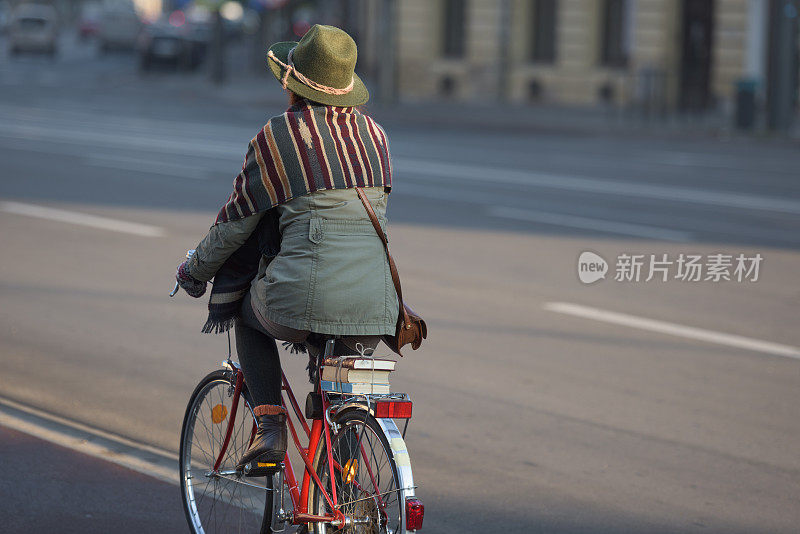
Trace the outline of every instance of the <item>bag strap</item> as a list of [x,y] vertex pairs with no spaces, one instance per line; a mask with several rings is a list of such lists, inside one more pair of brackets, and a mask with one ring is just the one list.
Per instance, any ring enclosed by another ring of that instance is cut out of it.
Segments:
[[368,215],[371,222],[383,244],[389,264],[391,275],[399,301],[399,306],[405,320],[408,324],[408,318],[403,301],[401,286],[398,272],[394,261],[389,249],[388,240],[380,224],[372,206],[369,200],[361,187],[355,187],[357,193]]

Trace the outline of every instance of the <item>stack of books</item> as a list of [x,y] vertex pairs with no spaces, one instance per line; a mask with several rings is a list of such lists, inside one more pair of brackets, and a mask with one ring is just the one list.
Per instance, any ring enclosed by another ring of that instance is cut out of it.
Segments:
[[395,368],[396,362],[392,360],[355,357],[325,359],[323,363],[321,374],[321,387],[323,391],[351,394],[390,394],[389,375]]

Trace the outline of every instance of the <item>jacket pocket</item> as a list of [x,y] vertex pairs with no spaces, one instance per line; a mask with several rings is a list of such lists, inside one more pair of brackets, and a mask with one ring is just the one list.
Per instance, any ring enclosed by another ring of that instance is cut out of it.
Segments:
[[370,327],[383,324],[386,316],[385,297],[386,293],[384,264],[385,256],[382,244],[370,222],[335,220],[325,220],[322,242],[317,245],[314,260],[315,270],[313,295],[311,303],[312,317],[318,324]]
[[317,244],[321,243],[324,240],[325,234],[323,219],[319,218],[311,218],[309,224],[309,230],[308,237],[311,242]]

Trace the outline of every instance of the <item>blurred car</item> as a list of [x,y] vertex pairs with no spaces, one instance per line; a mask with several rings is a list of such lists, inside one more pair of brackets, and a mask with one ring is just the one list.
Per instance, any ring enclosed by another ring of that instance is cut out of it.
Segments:
[[12,55],[24,52],[42,52],[54,56],[58,49],[58,19],[56,10],[52,6],[37,4],[21,4],[12,11],[8,26],[8,45]]
[[99,33],[101,14],[102,10],[100,4],[85,4],[82,8],[78,23],[78,35],[81,40],[85,40],[89,38],[94,37]]
[[101,52],[105,52],[116,49],[121,50],[133,50],[136,46],[138,37],[142,29],[142,22],[132,3],[122,2],[106,3],[100,12],[99,21],[99,27],[97,33],[99,47]]
[[195,4],[185,10],[185,17],[186,23],[184,27],[187,37],[196,44],[194,46],[207,46],[211,42],[213,19],[210,11]]
[[138,40],[137,47],[139,58],[139,66],[142,71],[147,71],[158,65],[170,66],[177,69],[195,69],[205,61],[209,38],[207,26],[202,23],[193,24],[188,22],[182,11],[176,11],[171,14],[145,26]]

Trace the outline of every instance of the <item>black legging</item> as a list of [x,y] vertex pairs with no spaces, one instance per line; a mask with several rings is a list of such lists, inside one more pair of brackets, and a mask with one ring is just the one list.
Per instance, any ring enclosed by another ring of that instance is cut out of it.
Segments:
[[[237,352],[247,386],[255,406],[266,404],[281,405],[281,365],[276,340],[267,331],[256,316],[252,308],[251,297],[248,292],[242,303],[240,319],[236,323],[235,332]],[[337,356],[356,354],[357,342],[362,345],[371,353],[379,342],[381,336],[375,335],[348,337],[342,340],[337,340],[333,354]],[[312,333],[307,339],[305,343],[311,355],[315,355],[322,350],[324,338],[317,334]]]
[[246,383],[255,406],[266,404],[281,405],[281,365],[276,340],[268,334],[254,314],[251,305],[251,299],[248,292],[242,304],[240,320],[236,322],[235,332],[237,352]]

